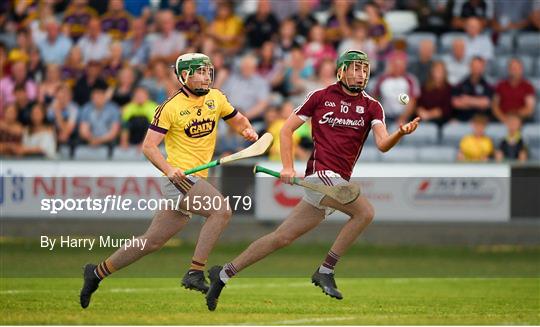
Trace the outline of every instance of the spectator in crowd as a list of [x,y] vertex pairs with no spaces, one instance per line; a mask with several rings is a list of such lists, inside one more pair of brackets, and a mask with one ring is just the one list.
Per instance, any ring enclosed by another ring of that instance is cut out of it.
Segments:
[[259,48],[267,41],[272,40],[279,28],[279,22],[275,15],[272,12],[271,4],[269,0],[259,0],[257,6],[257,11],[247,17],[244,23],[244,29],[246,36],[246,46],[249,48]]
[[59,86],[62,84],[60,66],[56,64],[49,64],[46,71],[45,80],[39,85],[38,96],[38,102],[43,103],[47,105],[51,103]]
[[479,56],[487,60],[493,59],[494,55],[494,48],[493,43],[491,39],[488,35],[482,33],[483,31],[482,22],[479,18],[475,17],[468,17],[465,23],[465,30],[467,34],[465,38],[465,42],[466,58],[471,59],[472,57]]
[[44,79],[46,67],[41,57],[41,54],[37,46],[32,46],[29,51],[28,56],[27,70],[28,72],[28,78],[33,80],[36,83],[40,83]]
[[429,121],[436,122],[439,126],[447,122],[451,117],[452,112],[451,103],[452,89],[447,80],[447,74],[445,66],[442,61],[434,61],[430,69],[429,75],[426,82],[422,86],[421,94],[418,100],[418,105],[416,109],[416,115],[421,118],[424,122]]
[[159,59],[150,62],[148,70],[145,77],[141,80],[140,85],[145,87],[149,91],[150,97],[154,102],[161,103],[165,101],[170,93],[174,93],[178,88],[178,83],[175,77],[171,77],[169,69],[165,61]]
[[224,84],[223,91],[227,96],[232,105],[252,122],[259,120],[262,121],[263,113],[269,102],[270,92],[270,83],[257,73],[257,59],[254,55],[248,54],[241,59],[239,72],[234,72]]
[[540,31],[540,1],[534,1],[532,5],[533,7],[529,17],[530,24],[529,29],[535,31]]
[[101,25],[103,32],[107,33],[114,41],[122,41],[126,39],[127,35],[130,30],[130,26],[132,18],[130,14],[124,9],[124,0],[113,0],[108,2],[108,9],[105,13],[101,18]]
[[341,1],[333,1],[331,9],[331,14],[326,23],[325,34],[326,40],[335,46],[337,46],[342,39],[351,36],[351,27],[355,19],[354,14],[353,8],[351,0],[343,0]]
[[[396,50],[389,54],[387,68],[387,72],[382,75],[378,80],[374,92],[375,96],[379,97],[385,111],[387,125],[396,122],[397,124],[406,122],[413,112],[416,105],[416,100],[420,95],[420,86],[415,76],[407,72],[407,56],[404,51]],[[410,99],[409,103],[404,106],[397,101],[398,96],[401,92],[409,95]]]
[[276,89],[282,83],[284,74],[284,66],[282,61],[278,59],[275,49],[275,43],[272,41],[266,41],[260,48],[258,57],[260,58],[258,64],[257,71],[260,76],[267,80],[270,85],[272,89]]
[[410,9],[417,13],[419,24],[418,31],[423,31],[435,33],[439,35],[448,31],[450,26],[450,22],[452,18],[452,9],[447,5],[451,2],[437,1],[413,1],[410,5],[409,9]]
[[54,99],[47,109],[47,121],[51,122],[55,127],[57,136],[57,140],[59,144],[68,144],[72,139],[76,133],[78,114],[79,108],[72,100],[72,92],[70,88],[67,84],[61,84],[56,90]]
[[218,4],[216,20],[214,20],[210,25],[207,31],[209,35],[217,40],[219,47],[223,49],[229,55],[239,52],[243,44],[243,24],[241,19],[234,15],[232,2],[225,1]]
[[88,0],[73,0],[69,6],[64,14],[64,18],[63,20],[65,33],[67,34],[72,38],[73,42],[77,42],[85,33],[91,19],[98,17],[98,13],[92,7],[88,6]]
[[106,145],[111,149],[120,133],[120,109],[113,103],[107,101],[106,94],[107,88],[102,86],[95,86],[92,90],[91,101],[84,106],[82,110],[80,122],[79,135],[82,141],[93,147]]
[[369,2],[364,6],[364,10],[367,16],[368,26],[369,24],[368,34],[370,38],[374,39],[376,44],[379,58],[385,56],[391,49],[391,45],[392,35],[390,29],[387,24],[382,15],[382,13],[378,5],[374,2]]
[[507,136],[500,142],[498,147],[495,152],[495,159],[499,162],[505,160],[513,160],[523,162],[528,161],[528,148],[521,135],[522,119],[517,115],[513,114],[509,114],[505,120],[505,124],[507,128]]
[[134,72],[132,68],[128,66],[124,66],[119,72],[118,77],[118,82],[113,88],[109,88],[108,93],[108,98],[118,106],[121,108],[130,102],[134,92],[136,85],[136,77]]
[[531,120],[534,114],[535,102],[535,91],[533,85],[523,77],[523,63],[517,58],[513,58],[509,61],[508,68],[508,78],[499,82],[496,87],[493,99],[492,112],[495,118],[502,122],[504,122],[509,114],[514,114],[526,121]]
[[65,59],[67,56],[72,45],[71,39],[63,35],[60,31],[60,26],[54,17],[50,17],[45,20],[46,38],[37,44],[43,60],[46,64],[54,63],[55,64],[63,64]]
[[29,30],[25,28],[21,28],[17,30],[16,35],[16,43],[15,47],[9,52],[20,51],[28,55],[30,50],[30,49],[33,45],[32,39]]
[[484,77],[485,67],[485,60],[481,57],[474,57],[470,64],[470,75],[452,90],[452,95],[453,117],[461,121],[468,121],[474,116],[478,114],[488,115],[491,105],[491,100],[493,93],[492,87],[488,83]]
[[176,29],[181,32],[186,36],[188,43],[189,47],[199,47],[202,39],[201,36],[204,35],[206,27],[206,22],[202,16],[197,15],[197,5],[195,0],[184,0],[182,4],[182,11],[181,15],[177,18],[176,23]]
[[0,119],[0,155],[16,155],[18,150],[21,146],[22,141],[22,137],[24,130],[23,125],[18,121],[17,116],[17,108],[13,105],[9,105],[5,110],[4,115],[2,119]]
[[91,90],[95,87],[106,88],[107,84],[101,77],[102,66],[100,62],[96,61],[90,61],[87,65],[85,74],[78,79],[73,89],[74,101],[80,106],[85,105],[90,99]]
[[378,67],[377,54],[377,48],[375,43],[372,39],[368,37],[368,26],[367,22],[360,20],[354,20],[352,26],[351,33],[349,37],[343,39],[339,45],[338,50],[339,54],[343,53],[348,50],[357,49],[362,49],[363,52],[367,54],[370,61],[370,69],[371,73],[375,73]]
[[150,52],[150,43],[146,35],[146,24],[142,19],[138,18],[132,21],[131,35],[128,39],[123,42],[122,51],[124,58],[130,65],[136,67],[141,71],[148,61]]
[[13,105],[15,106],[17,113],[17,119],[22,125],[27,126],[30,124],[30,115],[32,107],[35,103],[35,101],[31,101],[28,97],[28,95],[25,89],[22,85],[16,85],[14,91],[14,100]]
[[455,0],[453,8],[453,12],[452,27],[456,29],[464,29],[466,24],[466,20],[471,17],[475,17],[479,19],[479,21],[483,27],[487,27],[488,23],[492,21],[494,11],[493,4],[493,0]]
[[331,44],[326,41],[324,27],[321,25],[314,25],[311,30],[309,36],[309,41],[305,44],[303,49],[305,57],[309,61],[312,66],[317,67],[323,59],[335,59],[337,55],[334,48]]
[[285,96],[291,96],[303,94],[304,90],[303,84],[305,80],[311,79],[316,71],[310,61],[306,60],[304,53],[300,48],[293,48],[288,59],[285,61],[285,72],[283,84],[283,92]]
[[173,63],[180,52],[181,54],[187,44],[184,34],[175,30],[175,22],[173,12],[169,10],[158,12],[157,19],[159,26],[159,32],[151,43],[150,56],[151,59],[163,59],[169,62]]
[[102,74],[102,78],[106,81],[109,86],[113,86],[116,85],[119,71],[125,66],[125,63],[123,57],[122,43],[117,41],[112,43],[111,42],[110,51],[110,55],[107,59],[104,66]]
[[132,145],[141,146],[149,125],[153,118],[157,104],[149,99],[148,91],[143,87],[137,87],[134,92],[132,101],[123,108],[122,117],[122,129],[120,141],[120,146],[126,148]]
[[18,86],[22,88],[25,92],[27,97],[31,102],[37,98],[37,86],[34,81],[28,78],[26,64],[24,61],[17,61],[12,63],[11,68],[11,73],[0,80],[0,100],[3,106],[14,102],[15,98],[14,91],[15,87]]
[[28,25],[29,30],[32,37],[33,44],[39,44],[44,41],[47,37],[46,24],[47,20],[54,18],[54,12],[51,6],[44,6],[40,10],[37,18],[30,21]]
[[29,126],[24,130],[22,141],[22,146],[16,150],[17,155],[22,156],[33,156],[44,157],[48,159],[54,159],[56,156],[56,142],[54,130],[46,121],[46,113],[42,104],[36,102],[31,109],[30,122]]
[[[270,133],[273,137],[274,141],[268,152],[269,160],[276,161],[280,161],[280,132],[288,117],[292,114],[294,107],[291,102],[286,101],[280,106],[272,106],[265,111],[266,132]],[[300,146],[301,138],[300,133],[302,128],[298,128],[293,134],[293,155],[296,160],[308,160],[311,153]],[[308,123],[303,125],[309,125]]]
[[529,21],[528,17],[531,12],[533,2],[525,0],[512,1],[502,0],[494,0],[494,16],[491,27],[494,31],[498,33],[515,32],[523,29],[529,26]]
[[448,80],[451,85],[454,86],[461,82],[465,77],[469,75],[470,71],[470,64],[469,60],[465,56],[466,51],[465,48],[465,41],[460,38],[453,39],[451,53],[443,56],[443,60],[445,64],[448,75]]
[[78,79],[83,75],[84,71],[84,67],[81,49],[77,46],[71,47],[71,49],[61,69],[61,79],[71,87],[73,87]]
[[421,85],[424,85],[427,81],[430,70],[433,63],[435,51],[435,45],[433,41],[429,39],[424,39],[419,44],[417,60],[412,61],[409,70],[411,73],[417,77]]
[[313,26],[318,24],[318,22],[314,16],[313,13],[312,3],[309,1],[299,1],[298,6],[298,12],[291,16],[291,20],[296,23],[296,30],[298,34],[302,37],[304,43],[307,39],[310,31]]
[[494,149],[492,140],[487,136],[485,134],[485,129],[490,118],[480,114],[476,114],[471,120],[472,134],[464,136],[460,142],[458,156],[458,161],[487,161],[492,157]]
[[222,51],[215,51],[211,56],[211,60],[214,66],[214,78],[213,87],[217,89],[222,89],[223,85],[230,75],[230,71],[226,64],[224,54]]
[[296,31],[296,23],[291,19],[286,19],[281,22],[277,41],[277,45],[280,57],[283,58],[287,57],[290,53],[291,49],[295,47],[300,47],[304,39],[299,36]]
[[295,83],[297,87],[302,89],[302,92],[292,96],[288,96],[288,102],[292,103],[296,107],[300,106],[311,92],[328,86],[336,82],[336,71],[335,60],[329,59],[324,59],[316,70],[316,75],[314,79],[310,78],[297,78]]
[[86,33],[83,37],[79,39],[78,44],[82,52],[83,58],[85,64],[91,61],[102,61],[106,59],[109,55],[109,50],[111,42],[111,38],[106,34],[102,32],[101,27],[101,23],[99,18],[91,18],[86,29]]

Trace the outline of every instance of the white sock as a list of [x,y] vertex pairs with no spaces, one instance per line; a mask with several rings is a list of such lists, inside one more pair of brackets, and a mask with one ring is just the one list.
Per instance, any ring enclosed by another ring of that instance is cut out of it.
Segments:
[[319,273],[325,274],[329,274],[334,273],[334,270],[333,270],[322,265],[319,268]]
[[228,283],[227,282],[230,278],[225,271],[224,267],[220,272],[219,275],[220,280],[224,283]]

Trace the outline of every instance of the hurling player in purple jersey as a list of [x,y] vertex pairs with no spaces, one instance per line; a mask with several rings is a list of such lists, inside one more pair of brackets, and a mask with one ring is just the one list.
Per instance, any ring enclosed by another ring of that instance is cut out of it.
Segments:
[[[282,182],[291,183],[296,174],[293,163],[292,135],[306,120],[311,119],[314,148],[306,167],[305,178],[309,182],[329,185],[336,185],[348,182],[369,132],[373,130],[376,145],[380,151],[385,152],[397,144],[402,137],[415,131],[421,119],[417,118],[390,134],[386,130],[384,111],[380,103],[364,91],[368,81],[370,72],[368,56],[361,51],[351,50],[342,54],[337,61],[337,83],[309,94],[303,104],[296,109],[286,122],[280,133],[280,148],[283,167],[281,174]],[[220,293],[226,282],[240,271],[279,249],[286,246],[321,223],[329,213],[337,209],[350,217],[342,228],[325,259],[312,276],[312,283],[320,287],[325,294],[337,299],[343,298],[334,281],[334,268],[340,258],[353,243],[372,220],[374,216],[374,208],[365,197],[361,196],[351,203],[344,205],[329,197],[317,192],[306,189],[304,197],[280,226],[273,232],[258,239],[236,258],[223,266],[215,266],[210,269],[209,274],[211,284],[206,296],[207,305],[210,310],[215,310]]]

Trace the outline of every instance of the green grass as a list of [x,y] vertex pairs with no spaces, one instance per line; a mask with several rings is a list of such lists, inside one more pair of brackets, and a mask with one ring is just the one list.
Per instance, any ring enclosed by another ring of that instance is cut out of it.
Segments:
[[[341,301],[329,298],[310,283],[309,277],[326,253],[328,246],[319,244],[295,245],[274,254],[263,261],[245,270],[224,289],[216,312],[208,312],[202,294],[180,288],[179,281],[188,265],[193,247],[177,241],[112,276],[101,284],[88,309],[82,310],[78,303],[81,267],[86,262],[98,262],[110,253],[112,249],[97,249],[93,251],[70,249],[52,252],[39,248],[38,243],[25,240],[1,239],[0,244],[0,324],[163,324],[167,325],[236,324],[316,325],[425,324],[437,325],[462,324],[540,324],[540,249],[506,246],[468,248],[464,247],[397,247],[360,245],[353,247],[338,265],[337,282],[345,298]],[[210,265],[227,262],[244,248],[245,244],[219,246],[210,258]]]

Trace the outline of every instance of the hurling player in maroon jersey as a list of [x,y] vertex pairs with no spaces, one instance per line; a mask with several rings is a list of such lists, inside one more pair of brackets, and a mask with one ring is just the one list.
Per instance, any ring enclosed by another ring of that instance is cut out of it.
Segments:
[[[283,167],[281,175],[282,182],[291,183],[296,174],[293,163],[292,135],[306,120],[311,119],[314,148],[306,168],[305,177],[309,182],[329,185],[335,185],[348,182],[369,132],[373,130],[376,145],[380,151],[385,152],[397,144],[402,137],[415,131],[421,119],[417,118],[390,134],[386,130],[384,111],[379,101],[375,100],[364,91],[369,78],[370,69],[367,55],[360,51],[351,50],[344,53],[337,60],[337,83],[309,94],[303,104],[297,108],[284,125],[280,134],[280,148]],[[334,268],[340,258],[372,220],[374,216],[374,209],[365,197],[361,196],[352,203],[344,205],[329,197],[317,192],[305,189],[306,195],[285,220],[275,231],[262,237],[251,244],[246,250],[233,260],[223,266],[215,266],[210,269],[209,274],[211,284],[206,296],[207,305],[210,310],[215,310],[220,293],[226,282],[237,273],[275,251],[287,245],[322,222],[328,214],[335,210],[339,210],[350,217],[341,230],[322,264],[317,269],[312,276],[312,282],[326,294],[337,299],[343,299],[342,294],[338,291],[334,278]]]

